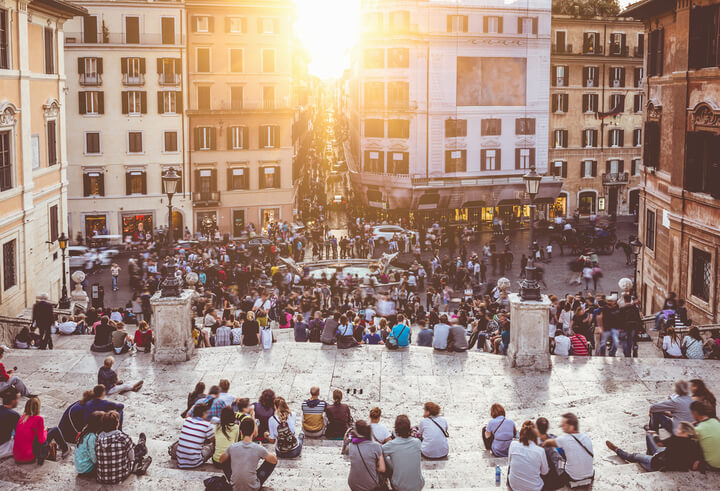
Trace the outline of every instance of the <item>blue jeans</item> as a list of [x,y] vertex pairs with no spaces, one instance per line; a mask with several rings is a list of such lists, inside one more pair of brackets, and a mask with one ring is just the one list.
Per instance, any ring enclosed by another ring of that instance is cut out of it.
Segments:
[[276,448],[277,456],[280,458],[294,458],[300,456],[302,449],[304,437],[304,433],[301,432],[297,437],[298,443],[296,447],[291,450],[287,452],[281,452]]
[[599,345],[596,350],[596,354],[603,356],[605,355],[607,341],[611,339],[612,343],[609,352],[609,356],[614,357],[616,353],[618,347],[619,341],[619,333],[617,329],[605,329],[602,334],[601,339]]
[[658,431],[660,427],[665,429],[673,435],[673,422],[671,418],[662,413],[651,413],[650,417],[649,426],[652,431]]
[[654,330],[659,330],[660,328],[660,324],[664,321],[666,320],[664,315],[662,311],[655,314]]
[[112,280],[112,286],[113,290],[117,289],[118,287],[118,277],[116,276],[111,276]]
[[624,451],[618,448],[616,451],[617,455],[629,462],[634,462],[640,464],[646,471],[652,471],[651,463],[653,456],[666,449],[658,447],[654,440],[653,435],[648,433],[646,436],[646,444],[647,450],[646,454],[641,454],[637,453],[631,454]]
[[634,344],[634,340],[635,330],[630,330],[624,332],[624,338],[622,343],[624,355],[627,358],[632,357],[633,348]]

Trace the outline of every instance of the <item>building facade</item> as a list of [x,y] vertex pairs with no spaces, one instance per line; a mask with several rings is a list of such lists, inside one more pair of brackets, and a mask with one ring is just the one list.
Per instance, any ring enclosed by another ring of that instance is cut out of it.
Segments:
[[641,181],[641,151],[642,137],[644,28],[641,22],[623,18],[577,18],[561,15],[552,15],[551,87],[549,173],[563,180],[563,188],[552,213],[568,216],[579,210],[580,214],[621,215],[635,214],[638,209]]
[[720,1],[664,0],[644,0],[630,6],[623,14],[644,21],[647,42],[646,61],[644,131],[642,178],[643,187],[640,199],[640,240],[644,245],[638,262],[639,286],[645,314],[661,309],[667,293],[673,292],[686,301],[688,316],[697,325],[720,322],[719,306],[718,255],[720,248],[720,85],[720,45],[716,41],[720,36]]
[[68,2],[56,0],[10,1],[0,2],[0,283],[0,315],[12,316],[33,303],[38,294],[47,293],[53,301],[59,300],[61,292],[62,256],[56,239],[66,230],[67,196],[67,159],[65,113],[65,78],[62,46],[64,23],[76,15],[82,15],[85,10]]
[[275,221],[292,221],[295,192],[293,184],[293,126],[297,109],[296,92],[293,85],[294,62],[293,55],[297,46],[293,36],[294,4],[291,0],[268,0],[264,2],[189,0],[185,3],[188,22],[188,115],[190,179],[189,189],[193,192],[194,222],[198,230],[215,229],[232,237],[240,236],[250,223],[257,229]]
[[[355,193],[365,205],[392,214],[464,222],[491,221],[496,215],[509,220],[528,213],[522,177],[532,166],[545,175],[548,167],[549,79],[535,75],[550,71],[551,2],[547,0],[509,3],[501,1],[403,1],[363,2],[364,24],[348,78],[347,111],[349,134],[348,164]],[[538,201],[544,210],[557,196],[561,183],[549,176],[543,180]]]
[[161,175],[172,167],[182,176],[180,192],[173,198],[175,237],[179,237],[185,226],[192,230],[192,210],[188,171],[185,167],[186,127],[183,114],[186,96],[185,55],[186,30],[183,3],[127,0],[120,2],[82,2],[89,15],[68,22],[65,40],[65,67],[68,74],[68,122],[73,131],[68,132],[69,188],[69,218],[72,237],[110,234],[134,237],[168,225],[167,197],[162,192]]

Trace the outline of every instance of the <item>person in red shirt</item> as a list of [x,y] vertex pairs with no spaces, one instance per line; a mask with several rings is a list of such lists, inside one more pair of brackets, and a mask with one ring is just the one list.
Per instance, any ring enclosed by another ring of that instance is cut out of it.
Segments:
[[20,418],[16,428],[13,449],[14,461],[19,464],[36,462],[41,466],[50,453],[50,444],[53,440],[61,450],[64,458],[69,452],[69,448],[57,426],[46,430],[43,417],[39,415],[41,406],[40,399],[32,396],[26,403],[24,413]]
[[581,334],[570,331],[570,338],[572,350],[572,355],[577,356],[589,356],[589,352],[590,348],[587,339]]
[[134,341],[137,348],[145,348],[145,353],[150,352],[153,341],[153,333],[146,321],[140,321],[137,329],[134,336]]
[[[15,370],[6,370],[4,364],[0,362],[0,393],[12,385],[23,397],[33,397],[23,382],[18,377],[14,376]],[[4,348],[0,347],[0,360],[1,360],[5,352]]]

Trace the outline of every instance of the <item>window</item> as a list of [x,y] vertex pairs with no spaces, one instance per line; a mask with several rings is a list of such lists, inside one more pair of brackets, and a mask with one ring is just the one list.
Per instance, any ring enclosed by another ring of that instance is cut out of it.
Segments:
[[643,110],[643,94],[635,94],[633,100],[633,111],[637,113],[641,113]]
[[98,20],[97,16],[91,15],[83,16],[83,43],[97,43],[98,39]]
[[217,177],[215,169],[203,169],[195,171],[195,186],[198,193],[199,191],[201,200],[209,200],[213,197],[209,194],[217,191]]
[[581,162],[581,170],[580,172],[581,178],[592,178],[597,177],[597,161],[593,160],[585,160]]
[[608,133],[608,144],[613,147],[620,147],[624,146],[624,130],[620,129],[611,129]]
[[656,216],[655,211],[648,209],[646,210],[645,231],[645,238],[644,236],[645,247],[653,252],[655,249],[655,240],[656,220]]
[[125,44],[139,44],[140,40],[139,31],[139,17],[135,16],[125,16]]
[[468,32],[468,15],[447,15],[447,32]]
[[104,114],[104,93],[100,91],[82,91],[78,93],[79,95],[79,113],[82,115],[93,115]]
[[496,16],[484,16],[484,33],[491,33],[495,34],[503,32],[503,18]]
[[569,85],[568,68],[567,66],[557,65],[553,65],[553,77],[551,81],[553,86],[563,87],[567,87]]
[[212,32],[211,23],[212,19],[208,16],[195,16],[194,31],[200,33],[205,33]]
[[91,171],[83,173],[83,196],[104,196],[104,176],[102,172],[98,171]]
[[210,86],[197,86],[197,106],[198,110],[206,110],[206,111],[211,109],[211,90]]
[[131,131],[128,134],[128,153],[134,154],[143,153],[143,132]]
[[5,69],[10,68],[9,63],[9,33],[8,10],[4,9],[0,9],[0,69]]
[[502,119],[497,118],[491,119],[483,119],[481,122],[481,136],[497,136],[501,134]]
[[598,141],[598,130],[594,129],[584,129],[582,132],[582,146],[588,148],[593,147],[597,147]]
[[403,109],[409,106],[409,82],[388,82],[388,102],[390,107]]
[[364,105],[372,107],[380,107],[384,106],[385,102],[385,93],[384,83],[380,82],[367,82],[364,86]]
[[92,155],[101,154],[100,143],[100,132],[85,132],[85,154]]
[[57,135],[56,120],[49,120],[46,125],[47,141],[47,151],[48,165],[50,166],[58,164],[57,155]]
[[194,140],[195,144],[194,146],[195,150],[215,150],[216,146],[215,138],[216,130],[214,127],[196,127],[194,130]]
[[143,171],[131,171],[126,173],[126,195],[141,194],[147,194],[147,190],[146,173]]
[[3,244],[3,288],[5,292],[17,284],[16,261],[16,240],[14,239]]
[[125,114],[134,115],[145,114],[147,111],[147,99],[145,91],[122,91],[122,113]]
[[595,213],[596,209],[597,199],[597,191],[584,191],[579,193],[578,198],[578,208],[581,214],[588,214]]
[[466,172],[467,168],[466,150],[445,150],[445,172],[449,173],[454,172]]
[[171,17],[161,17],[161,36],[162,44],[175,44],[175,18]]
[[11,139],[12,131],[0,131],[0,192],[13,188],[12,158]]
[[583,112],[588,113],[593,113],[598,112],[598,106],[599,98],[598,94],[583,94],[582,97],[583,108]]
[[241,86],[233,86],[230,88],[231,98],[230,96],[231,102],[231,110],[235,111],[242,110],[244,103],[244,88]]
[[653,121],[646,121],[644,126],[645,132],[643,147],[643,164],[648,167],[659,168],[660,150],[660,123]]
[[583,87],[599,87],[599,72],[598,67],[594,66],[584,66],[583,69]]
[[364,24],[364,30],[368,31],[372,31],[381,30],[383,26],[383,12],[369,12],[365,14],[364,19],[363,26]]
[[249,189],[249,169],[245,168],[231,168],[227,170],[228,190],[245,190]]
[[648,41],[647,59],[648,77],[663,75],[664,53],[664,29],[658,29],[649,32]]
[[642,144],[642,130],[640,129],[634,129],[633,132],[633,146],[641,146]]
[[409,48],[388,48],[388,68],[409,68]]
[[393,32],[397,32],[404,33],[409,31],[410,27],[410,13],[407,11],[394,11],[390,13],[389,17],[390,23],[390,27]]
[[447,138],[458,137],[467,137],[467,120],[451,119],[447,119],[445,122],[445,135]]
[[609,174],[624,174],[624,160],[614,159],[606,161],[606,167],[605,171]]
[[392,119],[388,121],[388,138],[400,138],[405,139],[409,138],[410,122],[409,120],[401,120],[397,119],[393,120]]
[[265,166],[260,168],[260,189],[275,188],[281,188],[280,171],[280,166]]
[[481,171],[491,171],[500,170],[501,166],[500,149],[481,149]]
[[384,62],[385,50],[382,48],[367,48],[364,53],[364,67],[367,69],[379,69],[384,68]]
[[158,110],[159,114],[178,114],[182,113],[182,92],[176,91],[158,91]]
[[378,151],[365,151],[364,158],[364,171],[368,172],[377,173],[385,173],[384,164],[384,152]]
[[610,94],[609,106],[611,110],[615,111],[624,112],[625,110],[625,94]]
[[163,151],[167,153],[174,153],[178,152],[178,135],[177,131],[165,131],[163,139]]
[[59,216],[58,205],[51,205],[49,211],[49,242],[55,242],[59,236]]
[[248,128],[244,126],[235,126],[229,128],[228,148],[236,150],[249,148]]
[[639,88],[643,87],[643,67],[635,67],[634,70],[634,87]]
[[609,67],[609,81],[611,87],[625,87],[625,67]]
[[627,56],[626,37],[626,33],[610,33],[610,56]]
[[384,136],[384,120],[380,119],[365,119],[365,129],[364,136],[370,138],[370,137],[383,138]]
[[266,86],[262,88],[263,98],[263,106],[265,110],[271,110],[275,109],[275,87],[271,86]]
[[387,173],[392,174],[396,174],[405,175],[409,174],[409,152],[387,152]]
[[518,34],[538,34],[538,17],[518,17]]
[[566,40],[567,35],[565,31],[555,31],[555,44],[554,51],[560,53],[565,52]]
[[238,73],[243,71],[243,50],[238,48],[230,48],[230,71],[233,72]]
[[535,165],[535,148],[516,148],[516,169],[529,169]]
[[596,32],[585,32],[583,35],[583,54],[602,54],[602,48],[600,42],[600,34]]
[[54,33],[53,29],[49,27],[44,27],[44,68],[46,74],[55,74],[55,40]]
[[720,47],[717,42],[720,41],[720,10],[717,5],[700,6],[696,4],[690,11],[689,44],[689,66],[696,69],[708,67],[715,67],[720,66]]
[[568,94],[564,93],[560,93],[556,94],[552,94],[552,111],[558,113],[568,113],[568,104],[569,98]]
[[196,55],[197,53],[197,67],[196,65],[197,72],[205,73],[210,72],[210,48],[197,48]]
[[123,76],[123,83],[127,85],[139,85],[144,83],[144,76],[146,69],[145,58],[131,57],[129,58],[121,58],[121,69]]
[[241,34],[247,32],[247,19],[238,17],[227,17],[226,20],[226,33]]
[[567,162],[563,161],[553,161],[551,168],[551,172],[553,176],[563,178],[567,178]]
[[639,176],[640,174],[640,169],[641,159],[637,158],[631,160],[631,176]]
[[554,131],[553,144],[553,148],[567,148],[568,144],[568,131],[566,130],[559,129]]
[[159,75],[159,82],[163,85],[175,85],[180,83],[180,77],[182,69],[181,58],[157,58],[157,72]]
[[103,72],[103,59],[95,57],[78,57],[78,74],[81,76],[79,81],[81,85],[100,85],[102,81],[101,76]]
[[516,126],[515,133],[518,135],[535,135],[535,118],[516,118]]
[[714,279],[712,268],[712,258],[710,253],[692,246],[692,260],[691,283],[691,294],[696,297],[706,302],[709,302],[712,283]]
[[263,73],[275,73],[275,49],[262,49],[262,67]]
[[263,18],[259,20],[259,32],[263,34],[277,34],[279,31],[279,20],[270,18]]
[[709,194],[714,198],[720,198],[720,152],[720,135],[704,132],[688,132],[686,138],[686,152],[684,188],[688,191],[705,193]]
[[280,127],[272,125],[264,125],[260,127],[260,148],[279,148],[280,146],[279,138],[280,134]]

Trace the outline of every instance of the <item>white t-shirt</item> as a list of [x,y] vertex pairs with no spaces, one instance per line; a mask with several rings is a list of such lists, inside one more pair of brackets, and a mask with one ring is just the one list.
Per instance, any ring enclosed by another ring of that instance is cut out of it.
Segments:
[[[271,416],[268,421],[269,432],[270,434],[270,439],[277,440],[278,434],[279,418],[276,416]],[[296,428],[296,419],[295,415],[292,411],[287,419],[287,422],[290,430],[295,436]]]
[[593,457],[588,452],[593,453],[592,442],[588,435],[581,433],[576,433],[572,434],[564,434],[556,438],[557,445],[564,450],[567,461],[566,462],[565,470],[570,477],[574,480],[581,480],[593,476]]
[[441,458],[447,456],[449,451],[448,440],[443,433],[442,429],[447,433],[448,426],[447,421],[442,417],[438,416],[431,418],[425,418],[421,420],[418,426],[418,432],[422,437],[421,451],[423,455],[429,458]]
[[563,334],[555,337],[555,346],[554,355],[569,356],[569,351],[571,344],[571,339]]
[[510,471],[509,478],[509,484],[512,489],[516,490],[541,491],[543,487],[543,482],[541,475],[546,474],[549,470],[546,454],[544,449],[531,442],[526,446],[517,440],[510,443],[508,458],[508,463]]
[[68,321],[58,325],[58,331],[63,334],[69,335],[74,333],[76,329],[77,325],[78,324],[72,321]]
[[370,423],[372,435],[377,442],[381,444],[387,439],[392,436],[386,426],[380,423]]

